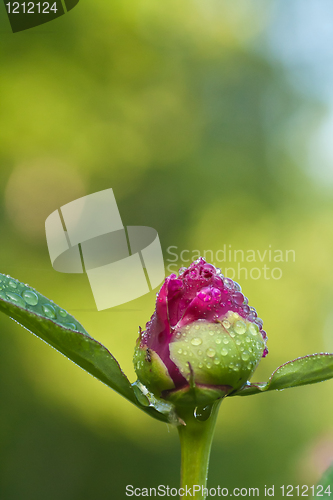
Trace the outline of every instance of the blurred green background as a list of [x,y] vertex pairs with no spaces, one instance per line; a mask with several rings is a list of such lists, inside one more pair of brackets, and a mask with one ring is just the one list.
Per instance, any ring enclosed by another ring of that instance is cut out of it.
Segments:
[[[159,232],[165,259],[171,258],[167,247],[215,252],[224,247],[261,252],[295,250],[295,261],[283,262],[243,262],[241,267],[280,267],[282,278],[237,279],[264,321],[270,352],[253,377],[264,381],[279,364],[303,354],[333,350],[333,146],[333,70],[332,6],[329,1],[209,0],[135,0],[83,0],[69,13],[51,23],[12,35],[3,3],[0,7],[0,244],[1,271],[30,284],[73,314],[89,332],[111,350],[132,382],[135,378],[131,360],[139,324],[143,327],[153,311],[156,291],[122,306],[97,313],[86,276],[59,274],[51,268],[43,225],[49,213],[80,196],[113,187],[124,225],[151,225]],[[0,500],[85,500],[125,498],[125,486],[149,487],[164,484],[178,487],[180,459],[176,430],[149,418],[5,316],[0,318]],[[280,498],[280,485],[314,484],[333,459],[333,381],[322,384],[246,398],[229,398],[222,404],[213,447],[209,479],[210,487],[275,487],[275,497]]]

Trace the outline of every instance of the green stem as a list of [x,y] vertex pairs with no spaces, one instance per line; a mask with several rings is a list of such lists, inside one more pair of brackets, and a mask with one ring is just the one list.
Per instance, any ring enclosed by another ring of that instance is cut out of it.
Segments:
[[[208,420],[200,420],[194,417],[193,409],[182,408],[178,413],[187,425],[178,426],[181,448],[181,487],[185,489],[184,496],[185,496],[186,488],[191,489],[192,497],[198,500],[205,500],[206,496],[205,491],[207,480],[209,461],[212,441],[219,407],[222,400],[218,400],[213,406]],[[200,491],[193,492],[193,486],[197,486],[196,491],[200,487]]]

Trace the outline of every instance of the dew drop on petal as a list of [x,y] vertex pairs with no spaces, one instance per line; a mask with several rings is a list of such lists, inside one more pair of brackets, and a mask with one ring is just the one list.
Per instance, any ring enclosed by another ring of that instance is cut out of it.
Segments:
[[244,300],[244,295],[240,292],[235,292],[232,297],[234,302],[238,305],[242,305]]
[[192,339],[191,342],[192,345],[197,346],[202,344],[202,339],[198,337],[196,337]]
[[228,350],[225,348],[224,347],[221,351],[221,355],[223,356],[227,356],[228,354]]
[[258,325],[254,324],[256,323],[252,323],[248,326],[248,330],[249,332],[250,333],[255,336],[258,334],[259,330]]
[[67,316],[67,312],[66,311],[61,309],[60,311],[59,309],[59,315],[62,317],[66,317]]
[[237,334],[244,334],[246,330],[246,326],[244,322],[242,321],[237,321],[234,326],[234,329]]
[[15,281],[11,280],[8,282],[9,287],[13,289],[16,289],[17,287],[17,283]]
[[209,357],[214,357],[216,353],[216,351],[212,348],[208,348],[206,351],[206,355]]
[[241,357],[243,361],[245,361],[249,360],[250,355],[249,352],[245,351],[243,353],[242,351]]

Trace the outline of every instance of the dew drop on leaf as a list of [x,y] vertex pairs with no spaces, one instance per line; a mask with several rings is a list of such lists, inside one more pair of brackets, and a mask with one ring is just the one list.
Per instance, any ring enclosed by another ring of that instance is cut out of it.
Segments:
[[21,296],[12,292],[6,292],[7,298],[8,298],[16,305],[23,307],[25,307],[26,304],[25,303]]
[[30,305],[34,306],[38,304],[38,297],[36,293],[30,290],[25,290],[22,294],[22,296],[25,302],[29,305]]
[[42,307],[42,309],[45,315],[46,316],[51,319],[55,319],[56,317],[56,313],[54,307],[50,305],[44,304]]

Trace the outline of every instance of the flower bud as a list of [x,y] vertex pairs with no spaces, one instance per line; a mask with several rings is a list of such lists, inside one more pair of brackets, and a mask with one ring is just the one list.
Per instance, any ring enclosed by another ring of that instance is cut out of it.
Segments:
[[220,271],[200,258],[187,268],[182,268],[178,277],[174,274],[167,277],[157,296],[155,312],[138,339],[134,357],[135,369],[140,382],[156,395],[180,405],[207,404],[230,393],[244,385],[252,375],[262,357],[266,356],[268,352],[266,345],[267,336],[262,327],[263,323],[253,308],[248,306],[248,300],[241,292],[240,285],[229,278],[224,278]]

